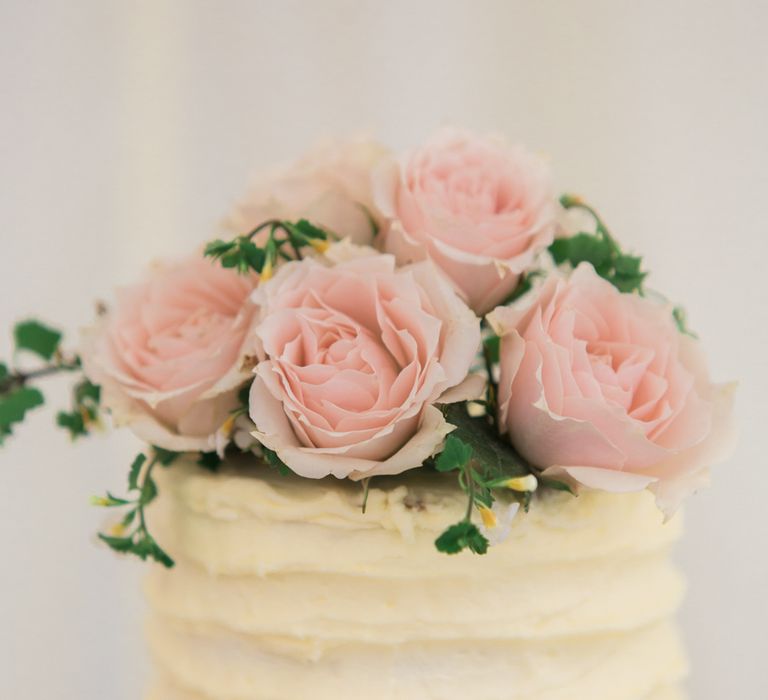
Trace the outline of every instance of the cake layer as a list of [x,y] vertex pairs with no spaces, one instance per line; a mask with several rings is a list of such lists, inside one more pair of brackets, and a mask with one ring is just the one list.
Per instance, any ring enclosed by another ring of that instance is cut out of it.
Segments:
[[684,672],[679,638],[673,626],[666,621],[623,634],[516,642],[495,639],[447,642],[415,642],[397,645],[349,644],[327,649],[314,659],[298,659],[292,645],[310,646],[312,640],[268,639],[244,636],[211,627],[176,623],[155,618],[149,629],[150,647],[165,671],[178,685],[218,700],[268,700],[353,697],[362,696],[370,700],[426,700],[472,696],[486,700],[642,700],[660,686],[676,683]]
[[295,700],[349,697],[453,700],[469,695],[489,700],[670,700],[682,698],[677,686],[686,668],[675,626],[669,622],[682,596],[683,581],[669,561],[669,548],[680,532],[679,518],[664,525],[650,494],[556,494],[536,500],[530,512],[516,517],[510,538],[483,557],[470,554],[449,556],[435,552],[433,540],[447,525],[461,518],[466,500],[449,479],[415,473],[399,480],[374,479],[365,515],[361,511],[360,485],[332,480],[313,482],[279,475],[262,467],[229,470],[215,476],[186,463],[162,472],[160,508],[151,515],[158,537],[179,562],[171,572],[155,567],[146,586],[151,608],[149,635],[160,679],[152,697],[165,700]]
[[158,569],[148,578],[147,593],[153,609],[175,619],[199,623],[213,623],[249,635],[288,635],[322,642],[357,641],[397,643],[417,639],[484,639],[492,628],[494,635],[506,639],[535,639],[566,635],[577,629],[586,634],[630,630],[674,613],[682,597],[683,582],[664,551],[632,558],[622,557],[521,567],[506,576],[483,579],[455,577],[432,580],[426,586],[407,579],[293,573],[264,576],[211,576],[197,566],[181,561],[171,576]]
[[679,537],[681,526],[679,517],[662,526],[662,518],[648,492],[620,495],[586,491],[577,498],[559,491],[537,500],[536,507],[517,518],[505,546],[494,548],[489,556],[478,557],[466,551],[451,557],[436,552],[433,539],[448,525],[462,518],[467,499],[455,486],[455,477],[432,474],[431,478],[414,471],[393,479],[378,478],[370,490],[365,514],[361,511],[362,493],[361,485],[333,479],[310,480],[280,475],[264,466],[213,475],[191,465],[181,464],[162,474],[165,502],[174,501],[171,526],[163,541],[173,540],[174,552],[211,573],[241,575],[302,572],[418,579],[452,576],[488,579],[509,570],[544,563],[563,563],[613,556],[632,557],[666,548]]

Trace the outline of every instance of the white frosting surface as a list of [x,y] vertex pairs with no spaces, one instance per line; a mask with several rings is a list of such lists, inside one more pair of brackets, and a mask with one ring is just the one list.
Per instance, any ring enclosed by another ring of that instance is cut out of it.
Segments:
[[669,548],[681,532],[679,517],[664,525],[650,494],[555,494],[535,501],[529,513],[517,516],[509,539],[481,558],[468,553],[449,557],[434,550],[433,541],[443,528],[461,517],[466,500],[449,479],[416,473],[395,480],[373,480],[366,514],[361,513],[361,486],[334,480],[315,482],[280,476],[264,467],[212,475],[190,465],[178,464],[160,474],[161,497],[151,525],[179,563],[170,572],[155,566],[146,586],[152,612],[148,632],[158,671],[152,700],[292,700],[363,697],[367,699],[444,700],[472,697],[488,700],[678,700],[686,663],[672,618],[682,596],[683,582],[669,560]]

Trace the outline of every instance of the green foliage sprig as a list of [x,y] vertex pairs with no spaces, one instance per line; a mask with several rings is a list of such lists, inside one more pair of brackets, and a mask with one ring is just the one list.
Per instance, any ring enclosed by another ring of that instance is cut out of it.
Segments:
[[69,431],[70,436],[73,440],[89,434],[91,426],[100,426],[100,401],[101,391],[99,386],[92,383],[86,377],[79,382],[75,384],[72,391],[73,401],[72,409],[68,411],[59,411],[56,417],[57,425]]
[[[642,258],[623,253],[602,219],[594,208],[575,195],[565,194],[560,197],[560,203],[566,209],[576,208],[588,212],[595,220],[595,233],[580,232],[570,237],[557,239],[550,245],[549,250],[556,264],[569,263],[573,268],[582,262],[590,262],[598,274],[610,282],[621,292],[645,294],[643,284],[648,273],[642,270]],[[685,310],[680,306],[675,306],[672,311],[673,318],[680,332],[693,337],[698,337],[688,328]]]
[[[323,253],[329,245],[328,239],[336,236],[304,219],[294,222],[276,219],[271,219],[260,224],[247,234],[228,241],[218,239],[206,244],[204,255],[220,261],[223,267],[236,269],[242,275],[254,271],[260,274],[262,281],[270,278],[279,259],[289,260],[302,258],[302,248],[309,247]],[[266,242],[262,244],[255,243],[254,238],[263,231],[268,231]]]
[[156,499],[158,492],[157,487],[152,475],[153,469],[158,465],[165,467],[169,466],[182,454],[153,446],[149,454],[142,452],[136,456],[131,465],[128,477],[128,493],[136,495],[132,498],[123,498],[115,496],[108,491],[105,496],[92,498],[92,503],[98,506],[112,508],[128,508],[126,514],[112,529],[109,534],[99,533],[98,537],[116,552],[135,555],[143,560],[151,558],[168,568],[174,567],[174,561],[159,545],[149,531],[145,515],[145,508]]
[[580,232],[570,237],[556,239],[549,248],[556,264],[569,263],[573,268],[582,262],[589,262],[600,276],[612,283],[619,291],[627,293],[643,291],[642,286],[647,273],[641,270],[642,261],[640,257],[624,253],[597,212],[580,198],[574,195],[566,194],[560,198],[561,205],[566,209],[578,208],[588,212],[594,219],[596,228],[595,233]]
[[[28,412],[44,404],[46,400],[41,390],[31,383],[64,372],[78,371],[81,367],[78,356],[66,356],[61,348],[62,333],[38,321],[29,319],[18,323],[13,329],[14,345],[14,356],[30,355],[43,362],[30,370],[9,367],[7,363],[0,362],[0,446],[13,432],[13,428],[24,420]],[[98,411],[98,388],[89,383],[87,387],[78,385],[72,414],[60,414],[59,425],[68,429],[73,436],[87,432],[87,425],[97,420]],[[79,411],[79,419],[74,417],[74,411]]]
[[468,498],[467,508],[463,518],[446,529],[435,541],[436,548],[441,552],[454,554],[466,549],[478,554],[486,554],[489,542],[472,520],[473,510],[489,511],[496,499],[496,494],[501,491],[513,494],[527,510],[531,495],[538,483],[532,469],[509,444],[501,440],[487,416],[471,417],[463,404],[450,404],[442,408],[447,421],[456,427],[446,440],[444,448],[435,461],[435,468],[441,472],[456,472],[460,486]]

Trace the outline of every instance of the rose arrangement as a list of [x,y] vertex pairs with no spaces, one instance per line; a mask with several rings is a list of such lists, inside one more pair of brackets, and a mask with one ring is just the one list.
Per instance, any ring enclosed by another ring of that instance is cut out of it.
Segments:
[[650,489],[667,516],[706,479],[708,465],[726,456],[731,440],[731,386],[711,384],[697,339],[685,328],[682,312],[646,290],[641,258],[623,252],[596,212],[578,197],[554,197],[547,164],[529,152],[496,139],[450,130],[400,158],[365,140],[325,146],[286,170],[260,180],[224,224],[232,239],[219,239],[177,261],[155,266],[140,283],[119,291],[113,308],[102,312],[74,355],[63,352],[60,333],[34,320],[15,327],[16,349],[36,354],[43,365],[30,371],[0,364],[0,441],[44,398],[35,381],[60,370],[78,373],[71,411],[60,411],[56,421],[76,438],[88,434],[104,412],[152,446],[136,457],[129,471],[129,498],[107,494],[94,500],[99,505],[126,509],[116,528],[100,537],[115,550],[173,564],[147,529],[143,511],[157,495],[152,468],[171,464],[181,453],[196,453],[200,467],[215,470],[232,451],[249,453],[255,470],[269,466],[313,480],[331,476],[360,482],[363,509],[370,480],[421,467],[457,479],[467,496],[467,514],[435,540],[439,551],[483,553],[512,527],[516,511],[531,508],[536,490],[589,488],[617,492]]

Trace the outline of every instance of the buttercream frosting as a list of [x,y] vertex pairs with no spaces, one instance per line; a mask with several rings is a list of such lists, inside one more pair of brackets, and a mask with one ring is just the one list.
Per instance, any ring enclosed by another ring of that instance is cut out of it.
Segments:
[[151,611],[148,632],[157,670],[152,700],[295,700],[354,697],[450,700],[469,696],[491,700],[680,700],[685,661],[673,616],[683,594],[683,580],[670,561],[670,548],[681,532],[679,516],[664,524],[650,494],[554,493],[536,499],[529,512],[516,516],[510,537],[484,556],[440,554],[434,548],[434,537],[463,514],[466,499],[449,478],[424,472],[373,480],[364,514],[361,485],[330,479],[315,481],[280,475],[264,466],[228,466],[216,476],[185,462],[158,474],[162,495],[152,515],[152,528],[177,561],[175,569],[154,568],[146,584]]

